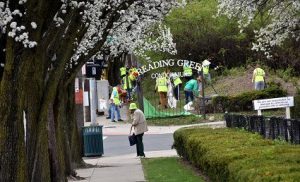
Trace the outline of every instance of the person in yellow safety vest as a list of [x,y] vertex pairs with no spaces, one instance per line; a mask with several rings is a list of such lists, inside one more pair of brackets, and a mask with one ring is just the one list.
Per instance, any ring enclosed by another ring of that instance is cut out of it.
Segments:
[[187,78],[189,80],[190,80],[193,74],[192,69],[189,65],[183,65],[183,76]]
[[128,75],[125,75],[123,78],[122,83],[123,81],[123,89],[127,91],[127,99],[130,100],[131,100],[131,96],[132,88],[133,88],[132,86],[132,82]]
[[126,74],[126,68],[124,66],[120,68],[120,75],[122,79]]
[[202,66],[203,76],[207,84],[208,82],[208,85],[211,81],[211,76],[209,72],[209,68],[211,63],[209,60],[211,59],[206,59],[202,62]]
[[167,108],[167,91],[168,93],[167,80],[166,76],[164,73],[162,74],[156,79],[156,83],[155,90],[156,91],[159,93],[160,100],[160,104],[162,107],[163,108]]
[[261,69],[259,64],[256,64],[256,68],[254,69],[252,79],[252,84],[254,81],[254,86],[255,90],[263,90],[265,87],[265,71],[262,69]]
[[119,90],[120,86],[119,85],[115,87],[113,87],[113,90],[110,98],[111,100],[111,122],[117,122],[113,119],[115,119],[115,112],[117,112],[117,117],[118,121],[124,121],[121,119],[119,107],[121,104],[120,98],[119,95]]
[[130,77],[131,81],[135,81],[137,79],[138,73],[137,68],[133,67],[132,66],[129,70],[129,79]]
[[179,95],[179,89],[181,88],[179,88],[182,83],[181,79],[180,79],[179,75],[178,75],[175,73],[170,73],[170,77],[172,81],[174,87],[173,89],[174,95],[177,101],[178,99],[179,101],[179,97],[180,93]]

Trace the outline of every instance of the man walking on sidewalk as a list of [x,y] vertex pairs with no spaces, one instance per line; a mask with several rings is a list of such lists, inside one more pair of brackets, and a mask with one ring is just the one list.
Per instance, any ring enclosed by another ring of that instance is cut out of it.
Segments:
[[132,115],[133,113],[133,119],[132,126],[130,127],[134,127],[134,132],[136,136],[137,144],[136,142],[137,156],[145,157],[144,151],[143,138],[144,132],[147,132],[148,130],[148,129],[144,113],[140,110],[137,107],[135,103],[131,103],[129,107]]

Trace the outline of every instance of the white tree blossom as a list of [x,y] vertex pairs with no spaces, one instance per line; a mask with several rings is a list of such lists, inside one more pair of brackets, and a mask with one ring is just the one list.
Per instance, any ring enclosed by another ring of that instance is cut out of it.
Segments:
[[260,12],[267,17],[267,24],[259,29],[255,31],[256,38],[256,42],[253,43],[252,49],[258,51],[264,51],[267,57],[271,57],[270,51],[272,47],[277,46],[281,46],[286,39],[293,38],[298,41],[300,38],[300,0],[255,0],[257,1],[249,0],[218,0],[218,15],[225,15],[229,18],[238,17],[239,19],[238,23],[241,30],[249,25],[255,18]]
[[[140,1],[135,1],[128,9],[117,10],[120,16],[120,21],[114,22],[113,26],[108,33],[107,38],[103,46],[95,55],[98,57],[102,57],[103,53],[108,54],[111,56],[116,56],[125,52],[134,53],[144,57],[143,50],[150,50],[169,52],[173,54],[176,53],[175,45],[173,42],[172,36],[169,29],[159,26],[159,35],[150,41],[151,28],[163,19],[163,18],[172,8],[185,5],[185,1],[178,2],[173,0],[166,1],[164,0],[142,0]],[[78,44],[76,52],[72,58],[71,64],[76,64],[77,59],[82,55],[88,55],[90,50],[102,39],[104,32],[99,30],[103,29],[108,23],[107,19],[99,19],[105,12],[106,9],[111,9],[120,5],[123,1],[116,1],[116,4],[105,4],[95,0],[95,3],[100,3],[96,6],[101,10],[97,10],[94,8],[89,8],[85,11],[84,16],[85,21],[90,22],[88,25],[88,30],[83,39]],[[100,21],[89,21],[91,19]],[[93,5],[87,4],[88,7]]]

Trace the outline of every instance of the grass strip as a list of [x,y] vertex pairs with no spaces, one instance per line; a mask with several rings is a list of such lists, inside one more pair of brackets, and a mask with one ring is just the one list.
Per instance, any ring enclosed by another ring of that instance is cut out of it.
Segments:
[[175,157],[168,157],[164,158],[161,158],[143,159],[142,162],[146,179],[147,181],[152,182],[200,182],[204,181],[201,176],[197,175],[195,171],[191,169],[182,162],[182,159]]

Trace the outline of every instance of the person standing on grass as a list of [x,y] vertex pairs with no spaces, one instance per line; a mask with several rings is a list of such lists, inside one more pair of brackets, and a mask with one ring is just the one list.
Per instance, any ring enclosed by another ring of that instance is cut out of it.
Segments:
[[265,87],[265,71],[262,69],[261,69],[259,64],[257,62],[256,67],[253,72],[252,79],[252,84],[254,81],[254,86],[255,90],[263,90]]
[[168,84],[167,78],[165,72],[164,72],[156,79],[155,92],[157,91],[159,94],[160,102],[160,106],[163,108],[167,108],[167,97],[168,87],[167,82]]
[[143,133],[148,131],[148,129],[144,113],[139,109],[138,109],[136,104],[135,103],[131,103],[129,107],[131,114],[133,114],[133,120],[131,128],[134,127],[134,131],[136,138],[137,143],[136,144],[137,156],[144,157],[145,157],[143,141],[143,135],[145,134]]

